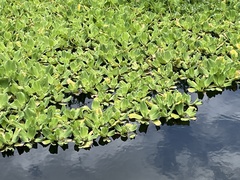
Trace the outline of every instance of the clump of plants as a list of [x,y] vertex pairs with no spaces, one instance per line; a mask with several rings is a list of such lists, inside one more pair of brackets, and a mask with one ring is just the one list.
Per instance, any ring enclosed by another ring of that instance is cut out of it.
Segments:
[[[152,123],[160,127],[163,121],[178,119],[182,121],[196,120],[197,105],[201,104],[201,100],[192,101],[189,93],[195,92],[220,91],[238,81],[240,77],[240,65],[239,61],[240,45],[240,17],[239,12],[240,4],[237,0],[213,1],[192,1],[174,0],[170,1],[140,0],[131,1],[123,0],[70,0],[64,1],[60,0],[44,1],[5,0],[0,3],[0,150],[5,151],[24,146],[31,148],[34,143],[63,145],[73,141],[80,148],[87,148],[92,146],[93,141],[100,137],[107,143],[114,136],[134,138],[139,124],[147,124]],[[80,96],[87,93],[93,101],[88,105],[83,105],[72,108],[69,104],[74,96]],[[188,86],[187,92],[180,92],[177,87],[180,81],[186,81]]]

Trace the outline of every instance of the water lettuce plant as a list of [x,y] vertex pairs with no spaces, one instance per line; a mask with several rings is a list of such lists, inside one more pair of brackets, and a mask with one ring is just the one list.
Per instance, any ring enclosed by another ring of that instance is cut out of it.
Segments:
[[[1,151],[13,150],[17,147],[25,146],[31,148],[35,143],[64,145],[72,141],[80,148],[86,148],[91,147],[94,141],[99,138],[104,142],[110,142],[113,136],[134,138],[140,124],[148,125],[152,123],[159,127],[163,122],[175,119],[187,121],[196,119],[197,105],[201,104],[201,100],[192,101],[189,93],[196,92],[221,91],[240,79],[240,65],[239,61],[240,45],[240,16],[239,12],[240,4],[237,0],[186,1],[182,0],[161,1],[153,0],[69,0],[65,1],[59,0],[33,0],[29,1],[19,0],[3,0],[0,4],[0,147]],[[89,104],[82,104],[78,106],[71,106],[73,97],[83,96],[87,94],[90,98]],[[187,81],[188,92],[179,92],[178,85],[180,81]]]

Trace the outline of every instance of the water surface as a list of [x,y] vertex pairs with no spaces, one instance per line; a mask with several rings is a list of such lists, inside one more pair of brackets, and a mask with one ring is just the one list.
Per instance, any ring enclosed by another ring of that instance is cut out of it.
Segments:
[[[122,141],[118,139],[104,146],[93,147],[89,152],[85,150],[75,151],[71,143],[65,152],[60,148],[57,149],[57,154],[51,154],[48,147],[44,148],[40,146],[36,149],[31,149],[30,152],[19,155],[15,151],[14,156],[6,157],[1,157],[0,164],[0,171],[1,179],[6,180],[13,180],[17,179],[30,180],[65,180],[67,179],[76,180],[155,180],[159,179],[166,180],[239,180],[240,176],[240,95],[240,90],[235,92],[229,91],[225,91],[220,95],[209,99],[205,96],[203,102],[205,103],[199,107],[196,121],[191,121],[189,125],[184,125],[163,126],[157,131],[155,127],[151,126],[146,129],[147,133],[139,133],[135,140]],[[54,153],[54,149],[49,149]]]

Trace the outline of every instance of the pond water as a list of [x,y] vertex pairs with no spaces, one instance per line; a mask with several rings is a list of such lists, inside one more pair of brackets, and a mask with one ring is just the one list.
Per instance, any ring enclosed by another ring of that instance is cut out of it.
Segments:
[[197,120],[185,125],[162,126],[158,131],[154,126],[150,126],[141,133],[133,140],[122,141],[118,139],[104,146],[93,147],[89,150],[81,150],[78,152],[74,150],[74,146],[71,143],[65,151],[61,148],[53,149],[48,147],[44,148],[39,145],[37,149],[32,149],[27,153],[20,155],[16,151],[13,156],[5,157],[1,157],[0,164],[0,179],[7,180],[23,179],[24,180],[64,180],[68,179],[75,180],[140,180],[209,180],[239,180],[240,175],[240,92],[239,90],[235,92],[231,91],[225,91],[221,94],[209,99],[205,96],[203,100],[204,104],[200,106],[198,111]]

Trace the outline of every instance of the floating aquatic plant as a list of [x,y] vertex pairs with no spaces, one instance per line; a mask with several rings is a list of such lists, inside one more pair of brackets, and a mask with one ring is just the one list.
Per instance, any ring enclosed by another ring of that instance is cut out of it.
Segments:
[[[65,145],[70,142],[74,142],[79,148],[89,148],[97,138],[101,137],[103,142],[109,142],[113,136],[118,136],[134,138],[139,124],[147,125],[152,123],[158,126],[173,119],[187,121],[196,119],[197,105],[201,104],[200,100],[192,101],[189,93],[196,92],[221,91],[240,79],[240,65],[239,61],[240,45],[240,20],[239,9],[240,5],[238,1],[198,1],[187,2],[182,0],[172,1],[139,0],[130,2],[126,0],[104,0],[75,1],[71,0],[35,1],[12,0],[1,2],[0,7],[0,114],[0,150],[5,151],[24,146],[31,148],[34,143]],[[72,106],[73,98],[87,94],[92,103]],[[180,93],[177,88],[178,83],[183,80],[187,82],[188,92]]]

